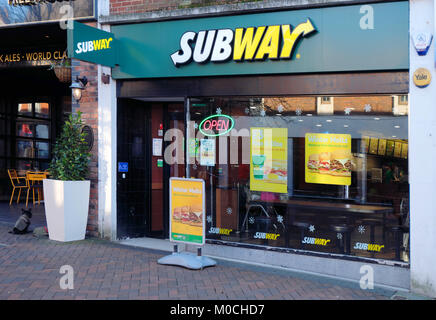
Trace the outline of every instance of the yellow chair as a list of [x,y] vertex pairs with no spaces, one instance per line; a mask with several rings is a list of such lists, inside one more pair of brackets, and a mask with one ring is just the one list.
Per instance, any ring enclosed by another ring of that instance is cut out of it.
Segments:
[[[19,177],[15,169],[8,169],[8,173],[13,189],[12,194],[10,200],[10,204],[11,206],[14,195],[16,189],[20,190],[19,191],[17,199],[17,203],[19,203],[19,201],[21,193],[21,189],[26,188],[27,188],[26,177]],[[24,180],[24,182],[19,181],[21,180]]]
[[44,172],[33,172],[27,171],[29,172],[26,172],[27,193],[26,202],[26,207],[28,207],[28,202],[29,194],[30,190],[32,190],[33,200],[33,205],[35,205],[35,189],[37,190],[38,196],[38,206],[40,203],[41,198],[40,191],[42,191],[43,187],[42,181],[47,178],[48,173]]

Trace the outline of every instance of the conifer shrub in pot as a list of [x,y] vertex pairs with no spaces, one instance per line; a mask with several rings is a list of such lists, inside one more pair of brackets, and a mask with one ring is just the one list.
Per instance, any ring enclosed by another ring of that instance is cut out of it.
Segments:
[[50,239],[64,242],[82,240],[85,238],[88,217],[90,190],[89,171],[89,163],[91,155],[88,150],[88,146],[85,140],[86,133],[82,132],[83,122],[81,118],[81,111],[76,114],[71,114],[65,122],[61,133],[57,140],[53,150],[53,158],[49,168],[50,178],[43,181],[45,209],[47,222],[47,226]]

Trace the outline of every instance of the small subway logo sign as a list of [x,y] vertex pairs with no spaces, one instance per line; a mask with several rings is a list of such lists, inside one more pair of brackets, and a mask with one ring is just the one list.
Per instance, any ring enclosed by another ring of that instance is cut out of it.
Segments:
[[332,240],[328,239],[319,238],[309,237],[304,237],[303,241],[302,239],[302,244],[307,244],[318,245],[325,246]]
[[87,53],[95,51],[99,51],[104,50],[111,49],[111,43],[113,40],[112,36],[111,38],[106,38],[102,39],[87,41],[77,42],[76,47],[75,53],[78,54]]
[[305,22],[299,24],[294,28],[290,24],[251,27],[245,28],[241,27],[233,29],[203,30],[198,32],[188,31],[183,34],[180,39],[179,49],[171,55],[172,63],[177,67],[191,63],[193,61],[199,64],[210,62],[224,62],[230,60],[237,62],[248,61],[263,61],[266,59],[274,60],[291,59],[294,50],[298,43],[302,38],[314,33],[316,29],[308,17]]
[[220,228],[216,227],[212,227],[209,229],[209,233],[211,234],[215,234],[228,235],[232,232],[232,229]]
[[353,248],[354,249],[366,251],[375,252],[380,252],[384,247],[384,245],[370,244],[372,243],[365,243],[357,242]]
[[280,235],[281,234],[268,233],[256,232],[254,236],[254,239],[274,240],[277,240]]

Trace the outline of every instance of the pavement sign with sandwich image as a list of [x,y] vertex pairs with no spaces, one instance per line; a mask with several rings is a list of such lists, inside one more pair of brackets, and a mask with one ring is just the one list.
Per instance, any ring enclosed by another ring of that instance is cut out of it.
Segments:
[[[169,237],[171,242],[190,244],[201,246],[205,244],[205,182],[201,179],[190,179],[174,177],[170,179],[170,197],[169,216],[170,224]],[[158,260],[159,264],[182,266],[191,269],[202,269],[205,267],[217,265],[214,260],[199,254],[196,255],[190,252],[179,252],[176,245],[173,254],[163,257]],[[197,252],[201,253],[201,247],[199,247]]]
[[204,181],[199,179],[182,179],[170,178],[170,237],[171,241],[182,242],[203,245],[205,240],[204,213]]

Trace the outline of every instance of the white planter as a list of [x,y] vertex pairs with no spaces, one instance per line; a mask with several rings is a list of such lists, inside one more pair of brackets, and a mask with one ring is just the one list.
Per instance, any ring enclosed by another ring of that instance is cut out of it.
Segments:
[[86,229],[88,217],[90,190],[90,181],[64,181],[49,179],[43,180],[44,198],[47,226],[50,239],[64,242],[82,240],[85,238]]

